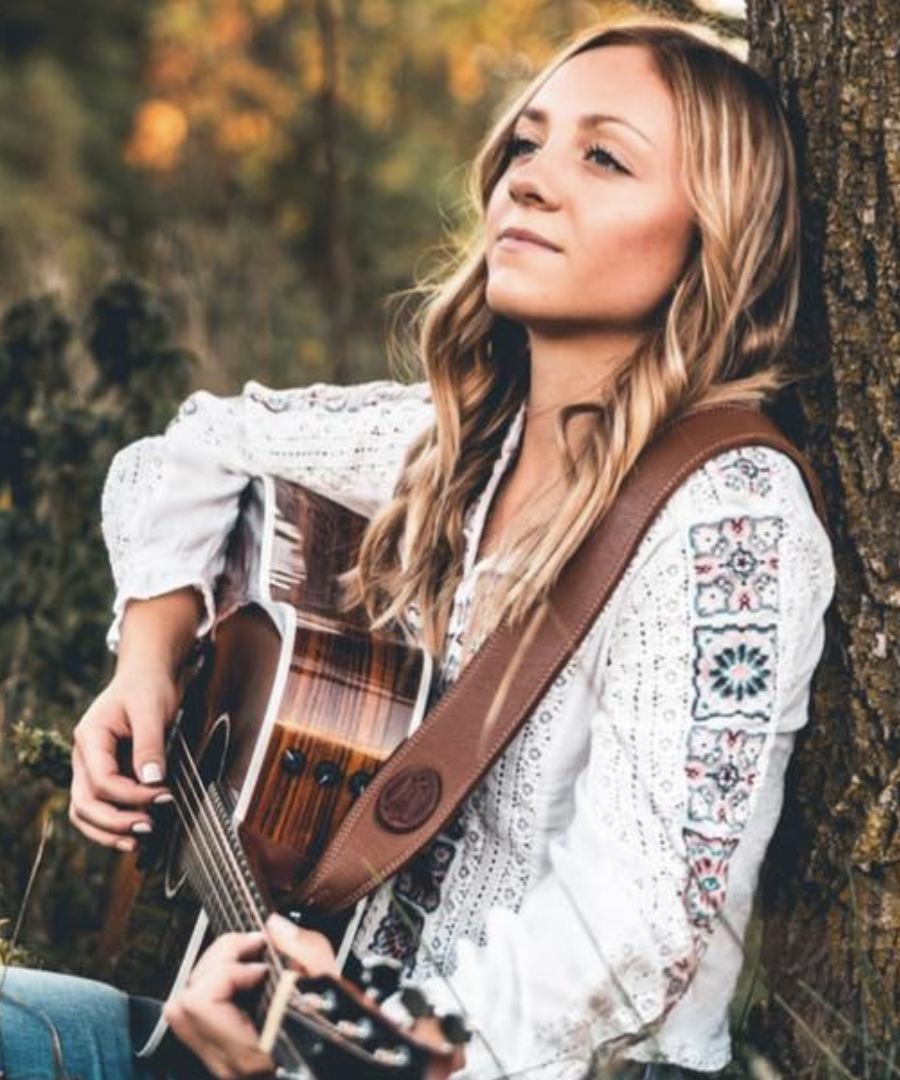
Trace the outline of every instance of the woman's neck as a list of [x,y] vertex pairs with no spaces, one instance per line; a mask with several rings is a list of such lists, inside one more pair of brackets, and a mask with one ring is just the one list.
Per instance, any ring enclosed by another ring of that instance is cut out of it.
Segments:
[[[564,465],[555,432],[558,413],[563,407],[580,402],[599,401],[606,396],[624,360],[634,349],[639,339],[634,331],[617,332],[613,330],[580,334],[544,335],[529,328],[530,366],[530,386],[526,411],[526,419],[516,470],[529,476],[547,475],[548,468],[564,472]],[[579,441],[579,428],[588,429],[591,422],[589,417],[574,418],[569,427],[576,448]]]
[[[523,430],[515,460],[504,477],[495,495],[481,539],[479,555],[487,555],[538,519],[545,518],[563,501],[567,489],[566,462],[556,437],[556,424],[560,409],[569,404],[603,400],[623,360],[634,348],[637,338],[623,335],[598,338],[545,338],[530,331],[530,387]],[[572,418],[567,428],[567,438],[572,451],[578,456],[582,439],[590,430],[593,418],[588,414]]]

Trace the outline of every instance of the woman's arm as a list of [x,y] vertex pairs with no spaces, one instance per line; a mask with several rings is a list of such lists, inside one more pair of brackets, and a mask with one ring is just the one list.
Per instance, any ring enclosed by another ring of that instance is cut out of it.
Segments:
[[[117,589],[108,644],[120,654],[116,674],[77,725],[70,818],[91,839],[126,850],[135,847],[131,833],[152,828],[144,808],[161,792],[164,731],[177,706],[176,672],[196,637],[208,631],[215,616],[215,584],[224,564],[227,539],[237,517],[240,495],[252,476],[267,474],[293,479],[365,513],[373,513],[390,496],[409,445],[432,419],[428,387],[382,381],[349,387],[315,386],[276,392],[252,381],[234,398],[199,392],[187,399],[164,435],[139,440],[118,453],[111,466],[103,492],[103,528]],[[148,776],[144,785],[119,770],[118,746],[133,739],[133,777]]]

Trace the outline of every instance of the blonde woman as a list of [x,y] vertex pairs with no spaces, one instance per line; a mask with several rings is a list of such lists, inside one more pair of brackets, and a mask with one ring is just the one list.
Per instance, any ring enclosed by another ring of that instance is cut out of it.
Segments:
[[[164,436],[143,439],[116,457],[104,495],[104,523],[119,592],[109,642],[119,653],[117,673],[77,726],[70,818],[90,839],[128,851],[152,825],[145,807],[165,794],[163,731],[176,703],[173,672],[214,615],[213,590],[240,493],[254,473],[286,475],[371,515],[355,583],[375,625],[399,618],[439,659],[439,687],[449,686],[501,616],[520,623],[549,589],[661,424],[704,401],[764,405],[789,378],[783,365],[798,294],[798,212],[794,157],[786,122],[770,90],[748,66],[679,25],[640,22],[583,34],[553,59],[500,118],[475,161],[473,193],[484,223],[473,245],[424,307],[419,349],[427,381],[273,391],[251,382],[237,398],[192,395]],[[730,1061],[728,1007],[742,962],[741,943],[763,854],[780,813],[784,773],[797,729],[802,728],[834,583],[831,549],[796,465],[774,449],[753,447],[721,453],[693,474],[660,512],[607,607],[521,732],[449,826],[409,869],[373,893],[355,935],[354,955],[392,954],[441,1006],[464,1010],[474,1034],[459,1059],[459,1077],[573,1078],[610,1059],[624,1076],[657,1078],[716,1073]],[[260,939],[228,937],[212,947],[166,1013],[176,1032],[217,1077],[246,1076],[270,1067],[234,997],[261,976],[252,961]],[[124,994],[89,984],[50,977],[10,971],[7,990],[42,1000],[80,1077],[141,1075],[128,1058]],[[312,932],[276,930],[283,947],[309,970],[334,966],[330,945]],[[35,1075],[24,1022],[5,1049],[8,1076]],[[133,776],[121,773],[114,750],[123,738],[133,738]]]

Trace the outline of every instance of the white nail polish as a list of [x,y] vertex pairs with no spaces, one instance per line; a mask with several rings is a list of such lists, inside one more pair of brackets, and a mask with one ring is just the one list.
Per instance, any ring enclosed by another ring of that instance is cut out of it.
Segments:
[[143,766],[141,773],[141,779],[144,784],[152,784],[161,782],[163,778],[162,770],[157,763],[152,762]]
[[132,825],[131,830],[133,833],[142,834],[149,834],[152,830],[152,825],[146,822],[140,821]]

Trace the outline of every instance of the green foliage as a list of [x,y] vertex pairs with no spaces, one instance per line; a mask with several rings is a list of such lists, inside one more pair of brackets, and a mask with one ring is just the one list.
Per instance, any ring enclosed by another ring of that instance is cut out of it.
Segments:
[[56,730],[34,727],[22,722],[17,722],[12,726],[11,735],[17,764],[25,769],[37,778],[50,780],[56,787],[67,788],[71,781],[71,742]]
[[[99,523],[100,491],[112,456],[123,443],[162,426],[188,389],[193,358],[174,343],[172,320],[157,292],[139,280],[118,277],[102,288],[78,325],[56,296],[48,294],[14,303],[0,319],[0,731],[0,841],[5,857],[0,870],[0,895],[20,898],[37,842],[35,825],[49,813],[63,822],[69,776],[69,737],[74,724],[104,681],[110,663],[104,643],[111,601],[111,583]],[[79,953],[55,951],[74,933],[82,957],[88,954],[106,856],[61,827],[29,913],[29,940],[40,942],[48,957],[77,967]]]
[[0,965],[40,966],[40,959],[29,950],[10,943],[6,938],[10,926],[11,920],[0,919]]

